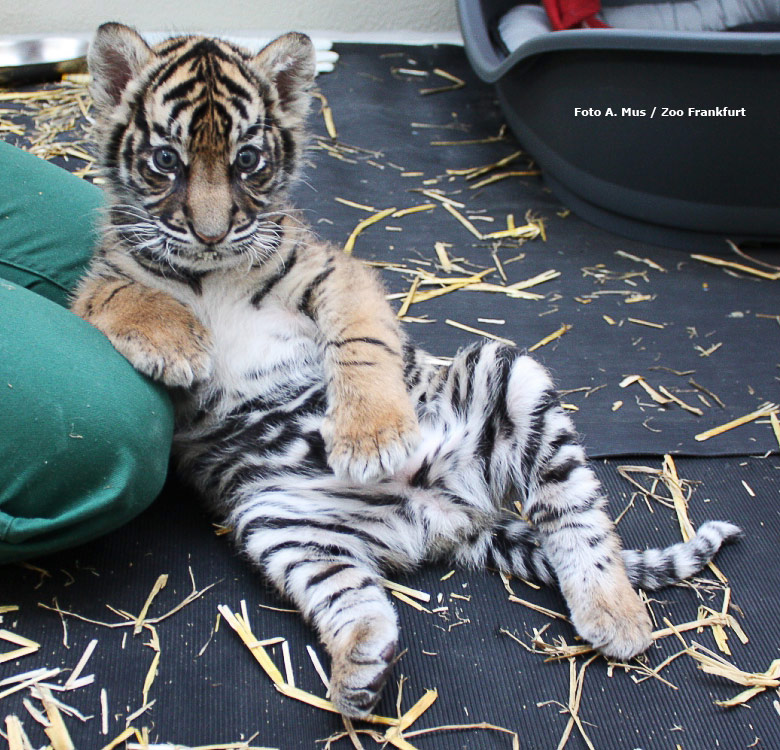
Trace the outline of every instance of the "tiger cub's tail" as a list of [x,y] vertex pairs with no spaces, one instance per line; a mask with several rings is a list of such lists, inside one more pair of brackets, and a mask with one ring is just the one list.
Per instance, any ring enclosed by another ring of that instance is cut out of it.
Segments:
[[632,585],[650,591],[657,590],[691,577],[709,563],[723,544],[736,540],[742,535],[741,529],[731,523],[719,521],[708,521],[700,526],[695,536],[688,541],[675,544],[664,549],[632,550],[624,550],[622,554],[628,576]]

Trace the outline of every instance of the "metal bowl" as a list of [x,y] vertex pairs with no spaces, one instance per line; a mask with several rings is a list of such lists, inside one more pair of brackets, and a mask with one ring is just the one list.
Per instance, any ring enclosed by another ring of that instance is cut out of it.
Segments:
[[85,72],[88,41],[72,38],[51,37],[47,38],[6,41],[0,40],[0,85],[11,85],[59,79],[65,73]]

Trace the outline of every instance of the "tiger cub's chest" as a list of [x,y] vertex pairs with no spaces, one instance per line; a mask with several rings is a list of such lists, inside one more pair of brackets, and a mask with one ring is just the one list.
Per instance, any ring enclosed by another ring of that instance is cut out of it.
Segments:
[[251,382],[256,392],[266,380],[268,388],[304,376],[321,375],[322,365],[315,338],[316,326],[310,318],[272,295],[268,295],[260,306],[252,305],[250,292],[224,279],[205,280],[200,294],[187,301],[197,316],[212,334],[212,385],[224,390],[245,390]]

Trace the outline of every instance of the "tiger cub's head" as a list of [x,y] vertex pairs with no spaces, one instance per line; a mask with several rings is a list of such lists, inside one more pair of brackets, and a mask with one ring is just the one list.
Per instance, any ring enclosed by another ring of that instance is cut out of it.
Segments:
[[308,37],[294,32],[280,37],[255,55],[222,40],[194,36],[173,38],[151,48],[132,28],[110,22],[99,27],[88,55],[103,167],[107,178],[110,227],[127,248],[149,260],[203,269],[234,263],[242,257],[261,259],[272,246],[278,229],[273,219],[297,170],[303,145],[303,130],[315,68],[313,47]]

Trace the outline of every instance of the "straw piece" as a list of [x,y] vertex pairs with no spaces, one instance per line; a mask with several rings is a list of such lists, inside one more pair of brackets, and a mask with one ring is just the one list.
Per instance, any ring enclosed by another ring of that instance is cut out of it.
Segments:
[[136,731],[133,727],[128,727],[109,743],[102,748],[102,750],[113,750],[131,737],[135,735]]
[[392,591],[396,591],[417,600],[428,603],[431,599],[431,595],[425,592],[419,591],[394,582],[380,577],[380,583],[386,588]]
[[641,375],[631,375],[626,377],[619,383],[619,387],[624,388],[635,383],[637,383],[645,390],[652,400],[661,405],[665,405],[671,402],[671,398],[662,395],[650,386]]
[[438,201],[444,204],[448,204],[456,208],[465,208],[465,204],[454,200],[434,190],[425,190],[423,189],[418,191],[423,195]]
[[719,426],[695,435],[695,440],[700,441],[704,441],[730,430],[743,425],[760,418],[770,416],[778,413],[778,406],[767,402],[755,411]]
[[[338,714],[340,713],[334,704],[327,700],[307,692],[299,688],[291,686],[283,682],[274,684],[277,691],[288,697],[292,698],[329,712]],[[398,719],[380,716],[372,714],[361,719],[361,721],[389,726],[394,726],[398,723]]]
[[10,715],[6,717],[6,730],[8,745],[8,750],[26,750],[31,747],[29,740],[25,734],[20,720],[14,715]]
[[486,338],[498,341],[512,347],[516,347],[516,342],[499,336],[483,330],[466,325],[450,319],[446,319],[445,323],[449,325],[471,333],[477,334]]
[[413,301],[421,280],[421,276],[416,276],[413,280],[409,290],[404,299],[396,315],[399,319],[404,317],[408,311]]
[[774,412],[770,414],[770,423],[772,427],[775,437],[779,447],[780,447],[780,420],[778,420],[777,414]]
[[428,614],[432,614],[431,610],[428,609],[413,599],[398,591],[391,591],[391,593],[394,597],[420,611]]
[[703,411],[696,407],[691,406],[672,394],[672,393],[662,385],[657,389],[662,394],[679,406],[685,410],[690,412],[698,416],[703,416]]
[[482,240],[484,237],[469,220],[460,213],[454,206],[449,203],[442,203],[444,208],[478,239]]
[[321,111],[328,134],[334,141],[338,139],[338,134],[334,124],[331,107],[329,106],[327,98],[321,92],[314,92],[313,96],[320,100],[321,104]]
[[560,277],[561,273],[553,269],[551,269],[528,279],[513,283],[506,288],[516,291],[524,290],[552,280],[556,278]]
[[0,639],[11,643],[20,647],[0,655],[0,664],[18,659],[36,652],[40,648],[40,644],[10,631],[4,629],[0,629]]
[[667,269],[648,258],[642,258],[621,250],[617,250],[615,254],[638,263],[642,263],[660,272],[666,273]]
[[542,171],[535,169],[531,169],[529,170],[517,170],[509,171],[492,175],[470,186],[470,189],[477,189],[501,180],[513,177],[540,176]]
[[382,210],[375,214],[359,222],[348,238],[343,248],[343,252],[349,255],[353,251],[356,240],[359,234],[365,229],[373,224],[378,222],[391,215],[397,210],[395,207]]
[[431,210],[435,208],[435,204],[427,203],[399,210],[392,214],[392,218],[400,218],[407,215],[425,211]]
[[92,639],[85,649],[82,656],[66,681],[63,686],[66,689],[71,688],[78,679],[84,667],[91,656],[98,642],[98,639]]
[[108,704],[107,691],[103,688],[100,692],[101,720],[101,732],[104,736],[108,734],[108,727],[109,719]]
[[731,707],[742,704],[769,688],[780,688],[780,659],[775,659],[766,671],[761,673],[753,673],[745,672],[721,657],[698,644],[694,643],[687,649],[687,653],[698,662],[698,667],[706,673],[723,678],[749,688],[731,699],[723,701],[715,701],[715,704],[724,707]]
[[237,616],[225,605],[219,605],[218,609],[222,616],[239,636],[266,673],[276,686],[284,684],[284,679],[281,673],[271,659],[266,650],[262,647],[244,622]]
[[564,324],[558,329],[541,340],[529,348],[528,351],[532,352],[548,344],[566,334],[573,326],[569,324]]
[[[400,718],[397,725],[389,729],[384,736],[384,740],[400,748],[395,740],[402,739],[402,732],[414,723],[421,715],[427,711],[430,707],[438,698],[438,694],[436,690],[426,690],[425,694],[405,713]],[[407,742],[406,747],[410,747]]]
[[157,675],[159,663],[161,656],[161,651],[159,639],[156,629],[151,626],[146,626],[152,631],[152,640],[146,645],[153,649],[155,653],[146,675],[142,689],[142,705],[148,705],[148,694]]
[[330,686],[329,679],[314,649],[310,645],[306,645],[306,649],[314,668],[327,690],[328,690]]
[[780,272],[769,272],[747,266],[743,264],[725,260],[715,257],[697,254],[692,254],[690,257],[697,260],[721,267],[724,267],[754,275],[769,280],[776,280],[780,279]]
[[52,750],[75,750],[75,746],[63,721],[62,716],[48,688],[44,686],[39,686],[43,705],[51,725],[43,730],[51,742]]
[[562,620],[568,622],[570,621],[568,617],[558,612],[533,603],[518,597],[512,594],[508,597],[509,601],[520,604],[528,608],[552,618]]
[[378,210],[374,207],[359,203],[349,200],[338,197],[335,197],[334,200],[344,205],[371,213],[374,213]]
[[669,489],[671,494],[678,520],[682,536],[684,541],[688,541],[695,536],[695,531],[688,517],[687,508],[687,504],[681,486],[675,463],[670,455],[666,454],[664,458],[662,479]]
[[35,670],[32,676],[26,680],[6,689],[0,693],[0,699],[7,697],[7,696],[25,689],[29,687],[59,674],[61,670],[57,668],[47,670]]
[[436,242],[434,246],[435,251],[444,271],[449,274],[452,270],[452,263],[447,253],[447,243],[441,242]]
[[658,329],[665,329],[666,325],[661,323],[652,322],[641,319],[628,317],[627,320],[632,323]]
[[294,687],[295,683],[294,674],[290,654],[289,643],[286,639],[282,641],[282,653],[286,679],[287,684]]
[[465,81],[439,68],[436,68],[432,71],[437,75],[449,81],[452,85],[435,88],[422,89],[418,92],[422,95],[426,95],[438,93],[442,93],[457,90],[464,87],[467,83]]

